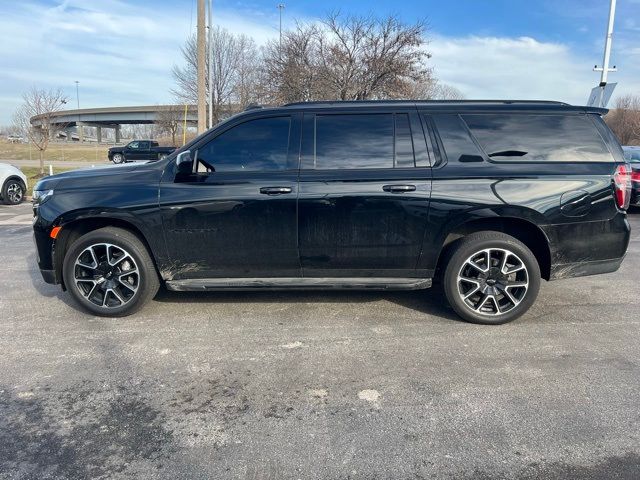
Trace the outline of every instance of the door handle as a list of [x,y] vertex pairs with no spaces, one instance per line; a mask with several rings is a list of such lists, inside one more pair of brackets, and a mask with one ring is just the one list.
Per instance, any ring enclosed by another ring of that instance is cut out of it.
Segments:
[[385,185],[381,188],[386,192],[395,193],[409,192],[417,190],[415,185]]
[[276,195],[287,194],[292,192],[292,188],[290,187],[262,187],[260,188],[260,192],[261,194],[272,195]]

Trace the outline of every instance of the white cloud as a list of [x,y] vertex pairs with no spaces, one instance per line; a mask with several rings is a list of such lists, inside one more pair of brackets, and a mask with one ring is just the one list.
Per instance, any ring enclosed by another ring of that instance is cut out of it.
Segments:
[[[182,61],[180,49],[185,40],[195,29],[195,12],[182,5],[166,5],[154,10],[140,3],[115,0],[65,0],[50,8],[35,0],[28,0],[10,5],[0,4],[0,44],[4,45],[0,73],[0,124],[8,123],[21,100],[21,94],[33,85],[43,88],[63,88],[75,106],[75,80],[80,81],[80,107],[154,104],[172,102],[170,90],[173,86],[171,71],[173,65]],[[275,15],[268,18],[249,12],[237,12],[215,9],[215,22],[233,32],[251,35],[259,44],[277,36]]]
[[[590,91],[599,81],[598,75],[590,69],[597,61],[575,54],[567,44],[542,42],[530,37],[511,38],[507,37],[488,37],[472,36],[461,38],[435,36],[429,46],[436,75],[444,82],[457,87],[469,98],[495,98],[560,100],[575,104],[585,104]],[[619,82],[617,93],[640,92],[640,69],[637,65],[628,65],[608,81]],[[633,50],[619,45],[622,56],[632,57]]]

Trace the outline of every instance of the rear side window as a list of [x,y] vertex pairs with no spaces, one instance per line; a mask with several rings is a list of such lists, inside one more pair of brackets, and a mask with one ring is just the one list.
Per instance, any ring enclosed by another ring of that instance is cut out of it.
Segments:
[[408,114],[401,113],[395,114],[346,114],[316,115],[313,127],[309,125],[316,133],[304,140],[302,167],[318,169],[370,169],[415,167],[415,157],[411,126]]
[[366,115],[316,115],[315,169],[383,168],[392,168],[393,164],[394,141],[393,128],[393,114],[376,114]]
[[198,149],[197,156],[199,162],[209,165],[217,172],[252,171],[264,171],[283,170],[287,168],[287,158],[291,119],[287,116],[283,117],[262,118],[248,121],[232,127]]
[[548,162],[610,162],[614,160],[591,119],[584,115],[545,115],[523,114],[474,114],[462,116],[468,127],[488,156],[493,160],[499,161]]

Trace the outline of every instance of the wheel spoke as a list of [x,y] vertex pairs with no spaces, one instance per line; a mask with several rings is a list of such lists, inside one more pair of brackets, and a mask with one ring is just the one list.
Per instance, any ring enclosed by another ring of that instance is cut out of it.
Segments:
[[[490,268],[490,250],[486,250],[482,252],[479,252],[474,257],[468,261],[468,264],[475,268],[481,272],[487,272]],[[485,256],[486,262],[486,268],[483,268],[472,259],[478,256],[481,253]]]
[[515,298],[508,290],[509,289],[505,288],[501,290],[505,295],[511,302],[514,306],[514,307],[518,305],[521,302]]
[[126,303],[124,299],[120,296],[115,288],[114,289],[110,289],[107,291],[109,291],[117,298],[121,305],[123,305]]

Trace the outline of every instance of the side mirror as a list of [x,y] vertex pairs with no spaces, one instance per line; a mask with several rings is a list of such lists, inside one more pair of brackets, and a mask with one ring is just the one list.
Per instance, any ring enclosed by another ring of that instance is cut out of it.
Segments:
[[177,172],[178,174],[187,175],[193,173],[193,161],[191,157],[191,153],[189,150],[182,152],[176,157]]

